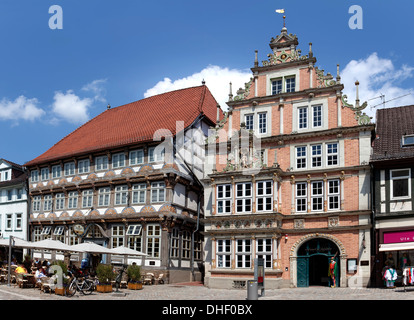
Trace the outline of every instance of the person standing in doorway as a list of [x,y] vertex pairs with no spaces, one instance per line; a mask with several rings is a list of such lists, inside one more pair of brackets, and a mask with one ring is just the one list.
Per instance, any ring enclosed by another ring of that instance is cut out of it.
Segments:
[[330,260],[329,267],[328,276],[330,277],[331,281],[331,286],[332,288],[336,287],[337,273],[337,262],[335,261],[335,257],[331,257],[331,262]]

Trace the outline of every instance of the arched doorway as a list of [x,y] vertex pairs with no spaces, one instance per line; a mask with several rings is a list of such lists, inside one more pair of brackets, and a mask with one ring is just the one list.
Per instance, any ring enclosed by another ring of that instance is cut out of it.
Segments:
[[[325,238],[314,238],[307,241],[298,248],[297,255],[297,287],[320,286],[330,286],[330,280],[328,276],[329,261],[331,257],[335,257],[338,264],[338,271],[340,270],[339,259],[340,250],[334,242]],[[340,279],[340,273],[336,278]],[[337,285],[339,286],[339,281],[337,281]]]

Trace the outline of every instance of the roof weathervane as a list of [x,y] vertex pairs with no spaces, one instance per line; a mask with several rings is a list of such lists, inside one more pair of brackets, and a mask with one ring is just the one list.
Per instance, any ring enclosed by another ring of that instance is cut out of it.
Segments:
[[[276,9],[276,11],[275,9],[276,13],[280,13],[283,14],[285,13],[285,9]],[[283,28],[286,28],[286,24],[285,21],[286,17],[287,16],[283,15]]]

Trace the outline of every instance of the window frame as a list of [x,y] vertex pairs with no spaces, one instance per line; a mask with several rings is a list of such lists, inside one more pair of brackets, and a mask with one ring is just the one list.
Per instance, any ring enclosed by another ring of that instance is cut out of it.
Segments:
[[308,129],[309,125],[309,121],[308,106],[299,106],[301,107],[297,107],[297,124],[298,130],[303,130]]
[[[261,181],[256,181],[256,212],[272,212],[273,210],[273,196],[274,190],[273,180],[259,180]],[[268,189],[270,189],[270,193],[266,193]],[[259,184],[263,184],[262,188]],[[262,210],[259,206],[263,206]],[[270,184],[270,187],[267,185]],[[262,193],[260,192],[262,189]]]
[[232,259],[232,240],[230,239],[217,239],[216,242],[216,267],[219,268],[231,269]]
[[97,171],[101,171],[108,170],[109,166],[109,160],[107,156],[98,156],[96,157],[95,158],[95,170]]
[[83,159],[78,161],[78,174],[82,174],[89,173],[90,171],[90,160],[88,159]]
[[251,268],[252,260],[252,256],[253,252],[252,247],[252,239],[235,239],[236,244],[235,245],[235,262],[236,268],[245,269],[249,269]]
[[[217,196],[216,197],[216,210],[217,214],[231,214],[232,212],[232,203],[233,199],[232,195],[233,191],[232,188],[232,184],[218,184],[216,187]],[[219,203],[222,203],[221,207],[223,208],[223,212],[219,212],[220,207]],[[223,196],[220,197],[219,194],[222,192]],[[228,197],[227,194],[229,191],[230,195]],[[221,191],[218,189],[223,188],[223,190]]]
[[[253,193],[253,186],[251,182],[239,182],[241,183],[236,183],[235,188],[236,188],[235,197],[235,201],[236,203],[235,208],[236,213],[251,213],[252,211]],[[247,186],[250,186],[250,190],[248,190]],[[239,195],[239,190],[241,193],[241,195]],[[241,210],[239,210],[239,207],[241,207]],[[241,189],[238,188],[241,187]]]
[[[311,181],[311,188],[310,192],[311,200],[311,211],[314,212],[319,212],[324,210],[324,181],[322,180],[317,180],[315,181]],[[318,205],[318,208],[314,209],[315,201],[318,200],[315,205]],[[316,189],[321,191],[321,193],[315,193]],[[314,188],[314,185],[320,185],[320,187]]]
[[[403,168],[399,169],[390,169],[389,175],[390,183],[390,199],[393,200],[401,200],[410,199],[411,197],[411,168]],[[402,196],[394,196],[394,181],[399,180],[404,180],[406,179],[407,181],[407,193],[409,194]],[[402,171],[407,171],[408,169],[408,175],[401,176],[397,177],[393,177],[393,172]]]
[[[306,182],[297,182],[295,185],[295,211],[298,212],[302,213],[306,213],[308,208],[307,209],[308,197],[308,183]],[[299,210],[299,206],[298,204],[299,200],[301,203],[300,204],[301,208],[303,205],[304,209],[305,210]],[[304,188],[300,190],[299,190],[298,186],[304,186]],[[299,196],[299,191],[301,191],[301,193]],[[302,193],[304,190],[304,194]],[[304,203],[301,202],[303,202],[304,200]]]
[[[338,166],[339,164],[339,143],[337,142],[326,142],[326,165],[327,167]],[[332,145],[336,145],[336,152],[334,152],[330,151],[330,146]],[[331,163],[330,165],[330,162],[337,162],[335,163]],[[330,157],[332,157],[331,161],[330,158]],[[334,159],[336,160],[333,160]]]
[[[340,210],[340,200],[341,188],[341,184],[339,179],[331,179],[327,181],[327,202],[328,210]],[[335,184],[337,185],[332,188],[337,188],[337,192],[332,192],[331,189],[331,183],[337,183]],[[331,204],[332,203],[336,203],[336,207],[332,207]],[[333,202],[331,200],[336,198],[337,200]]]
[[[166,186],[164,181],[156,181],[151,183],[151,203],[158,203],[165,202],[166,200]],[[155,196],[155,201],[154,198],[154,194]],[[161,196],[162,194],[162,198]]]

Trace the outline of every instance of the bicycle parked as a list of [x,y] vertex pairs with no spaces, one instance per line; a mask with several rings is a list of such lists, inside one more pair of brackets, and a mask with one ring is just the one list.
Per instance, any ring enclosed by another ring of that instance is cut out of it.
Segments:
[[95,282],[93,279],[86,277],[81,277],[73,276],[68,288],[67,293],[66,291],[67,296],[72,296],[78,291],[85,295],[88,295],[92,293],[95,289]]

